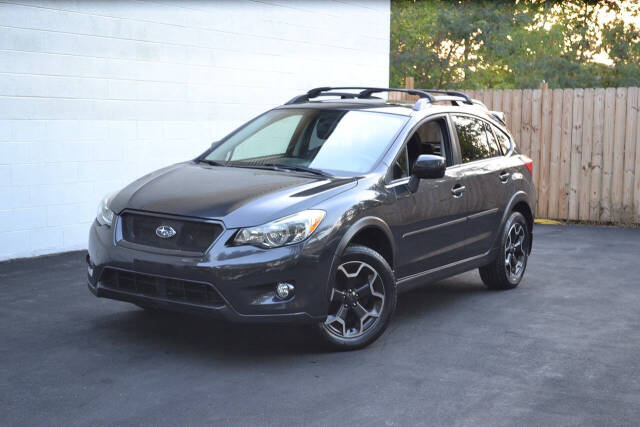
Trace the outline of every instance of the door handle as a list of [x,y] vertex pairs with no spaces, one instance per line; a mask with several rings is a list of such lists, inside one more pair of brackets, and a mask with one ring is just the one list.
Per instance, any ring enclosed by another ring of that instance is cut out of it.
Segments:
[[452,188],[451,191],[453,197],[458,198],[462,197],[463,193],[466,191],[466,187],[462,185],[458,184]]
[[500,173],[499,178],[502,183],[504,183],[508,182],[509,179],[511,174],[510,173],[505,171],[505,172]]

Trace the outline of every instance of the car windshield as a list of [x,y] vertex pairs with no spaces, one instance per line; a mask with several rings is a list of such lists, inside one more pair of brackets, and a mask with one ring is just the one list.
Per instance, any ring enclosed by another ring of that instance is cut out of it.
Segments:
[[208,162],[233,166],[289,168],[296,170],[320,171],[337,175],[366,173],[370,170],[408,119],[404,116],[378,112],[317,109],[280,109],[270,111],[250,122],[212,149],[203,159]]

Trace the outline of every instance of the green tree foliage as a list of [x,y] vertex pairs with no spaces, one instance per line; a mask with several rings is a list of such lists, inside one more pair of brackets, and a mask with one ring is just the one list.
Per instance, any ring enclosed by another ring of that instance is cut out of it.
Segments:
[[536,88],[543,80],[553,87],[640,86],[640,27],[638,21],[640,6],[637,1],[607,0],[518,0],[514,1],[462,0],[455,1],[433,0],[392,0],[391,33],[390,82],[391,86],[402,86],[406,75],[414,77],[416,87],[483,88]]

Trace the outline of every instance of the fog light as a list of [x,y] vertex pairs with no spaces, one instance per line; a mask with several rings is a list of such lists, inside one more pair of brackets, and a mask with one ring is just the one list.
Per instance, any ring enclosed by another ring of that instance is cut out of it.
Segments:
[[277,297],[284,300],[292,297],[294,293],[294,287],[292,284],[285,282],[278,282],[278,283],[276,287],[276,293]]

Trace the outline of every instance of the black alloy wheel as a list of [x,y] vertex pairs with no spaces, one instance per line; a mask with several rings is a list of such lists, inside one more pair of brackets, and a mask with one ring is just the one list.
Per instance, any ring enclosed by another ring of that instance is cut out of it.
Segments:
[[348,247],[335,270],[329,296],[329,308],[326,320],[320,324],[321,335],[332,345],[336,348],[348,350],[361,348],[373,342],[386,328],[395,309],[396,301],[396,287],[393,272],[384,258],[378,253],[367,247],[355,245]]
[[519,212],[512,212],[505,225],[502,231],[499,242],[498,252],[495,259],[487,265],[479,269],[480,275],[486,286],[491,289],[501,290],[512,289],[518,286],[522,279],[527,265],[529,253],[529,232],[527,222],[524,216]]

